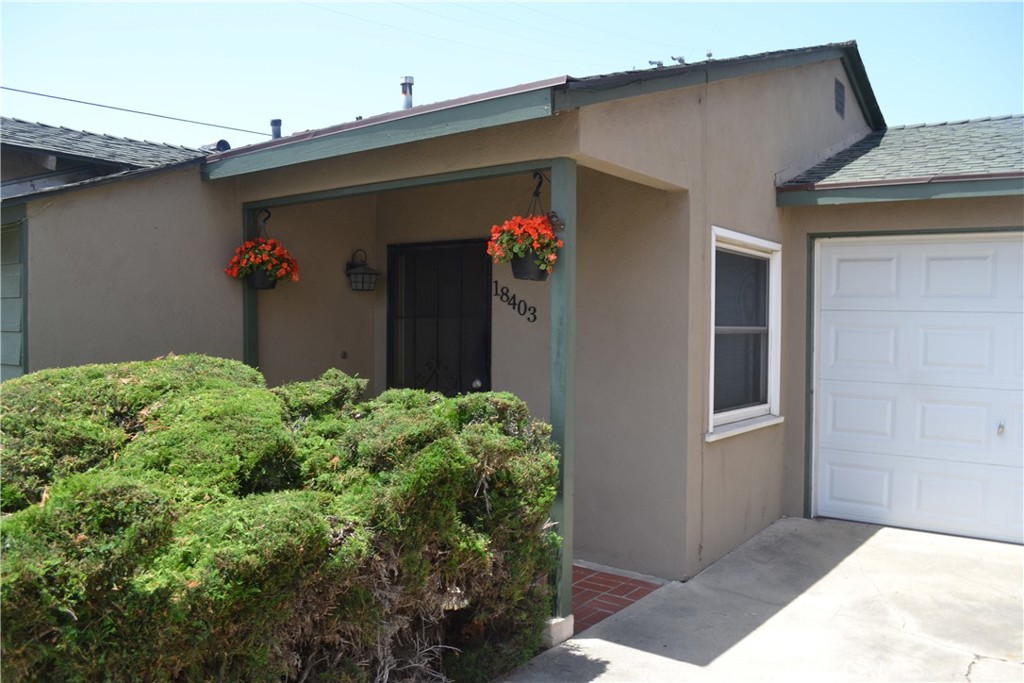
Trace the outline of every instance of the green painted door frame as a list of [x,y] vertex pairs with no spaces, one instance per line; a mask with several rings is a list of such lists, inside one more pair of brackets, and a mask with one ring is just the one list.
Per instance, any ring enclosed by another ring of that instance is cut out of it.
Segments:
[[[551,278],[551,315],[550,408],[553,437],[560,451],[559,486],[552,514],[562,541],[555,577],[556,592],[554,616],[565,617],[572,613],[573,504],[574,476],[576,295],[577,221],[577,163],[570,158],[555,158],[474,169],[267,199],[244,203],[243,208],[243,242],[258,235],[257,215],[260,210],[277,206],[315,202],[344,197],[519,174],[547,168],[551,175],[552,208],[565,223],[563,238],[565,244]],[[259,366],[257,290],[243,286],[243,361],[253,367]]]

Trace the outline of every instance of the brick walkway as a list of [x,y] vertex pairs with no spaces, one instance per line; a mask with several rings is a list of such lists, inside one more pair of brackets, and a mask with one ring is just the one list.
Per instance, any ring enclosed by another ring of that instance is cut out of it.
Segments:
[[573,565],[573,598],[574,636],[637,601],[660,587],[659,584],[616,574]]

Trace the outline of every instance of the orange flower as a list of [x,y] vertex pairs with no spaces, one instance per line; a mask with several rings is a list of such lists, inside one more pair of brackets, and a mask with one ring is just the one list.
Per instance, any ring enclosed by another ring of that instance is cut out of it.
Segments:
[[492,226],[490,239],[487,246],[487,253],[495,263],[507,262],[514,257],[532,257],[541,269],[551,270],[557,259],[557,250],[564,246],[563,241],[556,238],[550,215],[539,216],[514,216],[501,224]]
[[225,271],[228,276],[235,278],[240,278],[258,270],[264,271],[274,279],[283,279],[289,276],[292,281],[298,281],[298,265],[296,261],[277,239],[259,237],[253,240],[247,241],[237,248]]

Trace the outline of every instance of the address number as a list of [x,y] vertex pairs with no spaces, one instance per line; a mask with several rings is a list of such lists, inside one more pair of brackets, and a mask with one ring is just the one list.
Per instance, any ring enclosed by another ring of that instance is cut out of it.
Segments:
[[506,304],[521,316],[526,318],[527,322],[532,323],[536,322],[537,318],[537,311],[536,307],[528,304],[524,299],[518,298],[516,294],[510,292],[507,286],[500,286],[498,280],[493,280],[493,296],[498,298],[501,302]]

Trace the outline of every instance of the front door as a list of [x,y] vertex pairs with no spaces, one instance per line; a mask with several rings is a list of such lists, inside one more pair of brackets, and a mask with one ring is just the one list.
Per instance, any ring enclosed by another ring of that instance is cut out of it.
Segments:
[[463,241],[389,246],[388,259],[388,387],[414,388],[440,392],[449,395],[490,390],[491,306],[491,261],[486,256],[486,240]]

